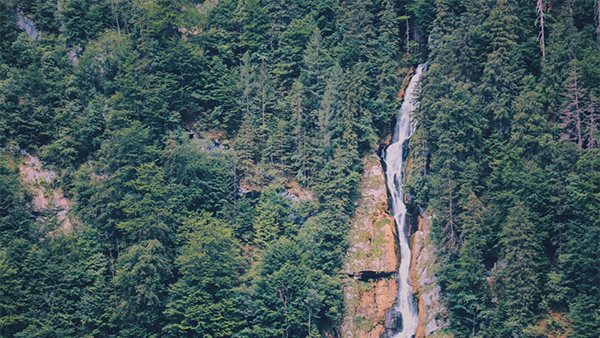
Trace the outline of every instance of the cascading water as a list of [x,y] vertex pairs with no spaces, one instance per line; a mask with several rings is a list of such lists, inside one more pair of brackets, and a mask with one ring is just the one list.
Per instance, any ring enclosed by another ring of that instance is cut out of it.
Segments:
[[391,144],[385,150],[383,156],[386,166],[387,183],[392,202],[392,211],[398,227],[398,234],[401,251],[401,262],[398,277],[399,288],[394,312],[401,314],[402,330],[392,337],[397,338],[410,338],[415,335],[418,322],[418,312],[415,307],[409,282],[409,276],[411,257],[411,253],[405,228],[406,208],[404,201],[404,195],[402,191],[403,173],[403,144],[411,136],[412,130],[410,122],[410,115],[415,107],[415,90],[426,68],[426,64],[419,65],[406,90],[400,112],[395,128]]

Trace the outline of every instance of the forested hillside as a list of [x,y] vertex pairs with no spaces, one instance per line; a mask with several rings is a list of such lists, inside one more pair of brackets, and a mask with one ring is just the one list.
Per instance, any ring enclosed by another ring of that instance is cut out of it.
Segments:
[[[152,0],[17,0],[0,2],[0,142],[2,146],[0,246],[0,337],[306,337],[337,336],[344,311],[342,288],[342,262],[364,154],[371,153],[388,133],[397,112],[400,81],[417,61],[421,45],[414,40],[415,30],[405,39],[408,4],[385,0],[368,1]],[[39,156],[45,165],[58,171],[61,180],[56,182],[72,202],[73,231],[62,231],[57,221],[33,212],[29,187],[18,176],[19,149]]]
[[420,106],[414,117],[417,125],[411,144],[414,163],[409,188],[414,203],[427,209],[433,217],[432,227],[442,263],[437,275],[449,308],[450,330],[458,337],[600,337],[600,160],[598,131],[600,112],[600,30],[598,1],[554,1],[476,0],[472,1],[436,1],[436,18],[431,25],[431,60],[428,75],[423,81]]
[[[441,267],[436,273],[449,309],[449,330],[457,337],[600,337],[600,163],[598,127],[600,122],[600,33],[598,0],[299,0],[1,0],[0,7],[0,337],[337,337],[344,312],[342,285],[349,219],[354,210],[363,157],[375,150],[390,133],[397,113],[402,80],[416,64],[429,60],[429,70],[423,81],[410,149],[412,160],[408,188],[413,209],[423,208],[431,216]],[[61,176],[55,183],[72,202],[73,230],[63,231],[57,219],[33,209],[31,187],[18,176],[23,153],[34,154]]]

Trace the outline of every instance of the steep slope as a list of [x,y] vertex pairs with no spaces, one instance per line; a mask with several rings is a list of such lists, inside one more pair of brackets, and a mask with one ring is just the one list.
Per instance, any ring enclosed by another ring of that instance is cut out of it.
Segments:
[[364,173],[361,179],[359,189],[361,196],[357,203],[357,208],[352,221],[349,237],[349,247],[346,258],[346,270],[348,277],[345,281],[344,287],[346,307],[346,314],[342,328],[342,337],[381,337],[393,323],[386,323],[386,315],[395,303],[398,286],[396,275],[399,264],[399,249],[397,241],[397,233],[394,219],[387,214],[388,206],[388,200],[384,174],[379,157],[375,155],[369,155],[364,158]]
[[437,282],[434,272],[437,266],[436,259],[436,248],[431,237],[429,226],[429,220],[427,214],[421,214],[418,218],[418,227],[416,232],[411,236],[411,244],[412,258],[410,275],[413,292],[418,300],[419,312],[419,317],[416,335],[415,338],[434,337],[452,337],[447,331],[447,309],[441,299],[440,294],[441,289]]

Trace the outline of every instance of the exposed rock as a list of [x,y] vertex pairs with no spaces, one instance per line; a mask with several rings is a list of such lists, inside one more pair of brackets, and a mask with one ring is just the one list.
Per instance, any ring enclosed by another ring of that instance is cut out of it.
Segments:
[[533,332],[535,336],[551,338],[566,338],[570,335],[568,334],[573,331],[573,324],[567,317],[565,312],[558,312],[558,313],[550,311],[549,313],[544,315],[541,319],[538,320],[537,325],[532,327]]
[[380,149],[388,147],[390,144],[392,139],[392,135],[390,133],[383,141],[380,145]]
[[25,155],[25,160],[19,167],[21,177],[24,183],[28,184],[33,196],[33,212],[37,216],[36,220],[43,225],[47,223],[55,223],[49,229],[49,235],[55,234],[57,229],[65,233],[70,232],[73,227],[73,223],[68,214],[71,203],[64,195],[61,189],[55,186],[58,179],[57,173],[53,170],[43,169],[40,161],[37,156],[32,156],[23,150],[20,151]]
[[68,59],[69,58],[74,64],[78,64],[78,59],[81,54],[83,50],[81,46],[79,45],[77,45],[67,52]]
[[389,271],[378,272],[374,271],[360,271],[355,274],[349,274],[349,276],[354,277],[362,281],[369,282],[367,281],[374,280],[378,280],[384,278],[391,278],[395,276],[396,274],[395,272]]
[[385,337],[391,337],[395,334],[402,331],[402,315],[400,311],[395,307],[386,313],[385,329],[386,333]]
[[346,308],[347,312],[342,327],[342,337],[347,338],[379,338],[385,335],[388,325],[394,325],[392,321],[387,320],[386,315],[393,306],[395,302],[398,287],[396,277],[392,278],[383,278],[375,281],[365,282],[355,279],[350,278],[345,282]]
[[313,200],[314,198],[312,194],[309,189],[304,188],[300,186],[297,182],[293,181],[290,181],[285,184],[287,196],[289,194],[289,198],[295,201],[302,201]]
[[40,37],[40,33],[36,26],[35,25],[32,19],[25,15],[19,7],[17,7],[17,26],[35,40],[36,40]]
[[398,289],[397,278],[397,272],[399,264],[399,249],[397,241],[397,232],[394,219],[387,214],[388,206],[388,198],[384,172],[379,158],[373,154],[364,158],[364,172],[360,185],[361,198],[357,202],[357,208],[351,224],[349,236],[349,247],[346,258],[346,272],[348,276],[345,282],[346,314],[342,328],[342,337],[353,337],[378,338],[384,336],[388,326],[398,325],[396,320],[386,315],[394,305]]
[[367,271],[396,273],[399,265],[398,256],[397,231],[394,218],[387,214],[388,204],[384,173],[378,157],[373,154],[364,158],[365,169],[359,188],[362,195],[358,201],[356,210],[349,234],[350,245],[347,254],[346,270],[348,275],[359,275],[361,271]]
[[415,294],[418,295],[419,303],[419,322],[415,338],[432,337],[448,337],[451,335],[444,330],[448,326],[447,319],[447,310],[441,300],[440,295],[441,290],[433,273],[434,268],[436,264],[435,257],[435,247],[430,238],[429,224],[422,214],[419,218],[418,230],[413,234],[412,239],[411,285]]
[[402,102],[404,98],[405,90],[407,87],[415,72],[415,69],[416,68],[412,67],[407,69],[402,69],[402,68],[398,70],[398,74],[405,74],[403,79],[402,82],[401,88],[402,88],[397,94],[397,98],[398,102]]

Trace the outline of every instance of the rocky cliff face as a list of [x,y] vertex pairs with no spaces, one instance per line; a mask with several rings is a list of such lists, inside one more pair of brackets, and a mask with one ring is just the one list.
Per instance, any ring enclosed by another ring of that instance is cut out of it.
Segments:
[[[347,275],[344,287],[346,306],[346,314],[342,327],[342,338],[386,338],[386,332],[394,331],[396,324],[388,318],[395,304],[398,290],[397,273],[400,260],[396,225],[394,219],[388,215],[388,196],[384,173],[379,156],[371,155],[364,158],[364,172],[360,185],[361,198],[357,201],[357,208],[351,224],[345,270]],[[447,312],[440,298],[440,289],[433,274],[435,267],[435,247],[430,239],[429,229],[427,216],[420,215],[418,225],[411,225],[411,229],[417,228],[411,238],[412,259],[411,266],[411,283],[418,302],[419,310],[419,322],[416,338],[431,337],[451,337],[447,332]]]
[[361,196],[351,225],[346,263],[346,272],[348,276],[345,282],[346,315],[342,328],[342,337],[366,337],[373,338],[385,336],[386,327],[391,324],[386,322],[386,315],[395,303],[398,286],[396,276],[399,264],[399,250],[397,242],[397,234],[395,220],[387,214],[388,202],[385,177],[379,157],[375,155],[370,155],[364,158],[364,172],[360,186]]
[[412,259],[411,266],[411,283],[413,288],[413,292],[416,296],[418,300],[419,312],[419,322],[415,338],[434,337],[452,337],[446,329],[447,325],[447,311],[440,297],[440,288],[433,273],[436,266],[435,255],[436,248],[430,238],[429,225],[429,220],[426,214],[421,214],[418,219],[418,230],[412,235],[411,242]]

